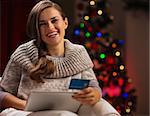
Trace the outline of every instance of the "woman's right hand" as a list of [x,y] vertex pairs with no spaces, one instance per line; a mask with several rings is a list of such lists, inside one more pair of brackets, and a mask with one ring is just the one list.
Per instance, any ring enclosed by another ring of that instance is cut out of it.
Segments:
[[88,87],[80,91],[75,93],[73,96],[73,98],[80,102],[81,104],[85,104],[93,106],[94,105],[100,100],[101,96],[100,92],[98,91],[99,90],[93,87]]
[[17,109],[24,110],[26,105],[26,101],[16,97],[17,96],[15,96],[11,94],[7,94],[4,98],[2,102],[2,108],[5,108],[3,109],[7,108],[12,107]]

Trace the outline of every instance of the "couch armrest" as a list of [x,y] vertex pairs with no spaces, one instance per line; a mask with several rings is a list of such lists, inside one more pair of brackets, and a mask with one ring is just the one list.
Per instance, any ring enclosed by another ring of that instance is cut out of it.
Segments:
[[93,111],[95,112],[96,116],[101,116],[99,115],[104,116],[104,115],[107,116],[120,116],[120,114],[116,111],[112,105],[102,98],[101,99],[101,100],[92,107]]
[[99,102],[97,103],[92,107],[91,107],[87,105],[82,105],[79,110],[78,115],[81,116],[121,116],[113,107],[112,105],[102,98],[101,98]]

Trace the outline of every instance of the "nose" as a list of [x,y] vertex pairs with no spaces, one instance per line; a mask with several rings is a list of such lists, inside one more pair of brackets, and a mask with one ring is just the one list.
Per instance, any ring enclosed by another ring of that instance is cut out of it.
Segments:
[[49,29],[53,29],[54,27],[53,23],[50,21],[48,21],[48,27]]

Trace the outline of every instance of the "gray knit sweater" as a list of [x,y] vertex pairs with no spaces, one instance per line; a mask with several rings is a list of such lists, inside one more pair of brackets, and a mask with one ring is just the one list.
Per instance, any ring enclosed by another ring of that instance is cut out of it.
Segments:
[[70,81],[73,78],[86,79],[90,79],[91,81],[90,86],[92,86],[96,87],[100,90],[99,86],[94,73],[92,69],[93,65],[91,60],[87,52],[83,46],[74,44],[70,42],[71,41],[65,39],[65,56],[63,57],[56,57],[48,56],[47,54],[46,58],[53,61],[56,67],[55,71],[51,75],[47,75],[44,79],[45,83],[38,83],[35,81],[30,79],[28,71],[32,68],[33,64],[38,60],[38,50],[34,43],[35,40],[32,40],[24,44],[20,45],[12,55],[9,61],[3,74],[1,83],[0,84],[0,88],[7,92],[11,93],[16,96],[23,99],[27,99],[29,95],[32,90],[41,91],[71,91],[68,89]]

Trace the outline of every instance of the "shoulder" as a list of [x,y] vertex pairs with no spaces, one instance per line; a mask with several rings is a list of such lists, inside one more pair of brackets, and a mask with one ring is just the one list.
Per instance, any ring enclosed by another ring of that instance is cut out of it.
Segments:
[[77,60],[73,62],[77,63],[78,61],[84,61],[82,63],[80,62],[81,64],[85,64],[93,67],[93,64],[89,55],[87,51],[83,45],[75,44],[71,43],[69,40],[65,40],[65,49],[66,47],[65,53],[65,57],[71,61],[73,59]]
[[86,50],[84,46],[83,45],[75,44],[66,39],[65,40],[65,44],[66,42],[65,46],[66,48],[72,51],[79,52],[83,51],[86,52]]
[[15,51],[15,52],[22,51],[27,51],[31,49],[36,48],[35,43],[34,45],[35,40],[32,40],[30,41],[20,45]]
[[20,59],[21,61],[22,57],[24,59],[25,58],[32,59],[36,56],[38,55],[38,50],[35,44],[34,45],[35,40],[32,40],[28,42],[20,45],[11,56],[11,58],[15,60],[19,60]]

